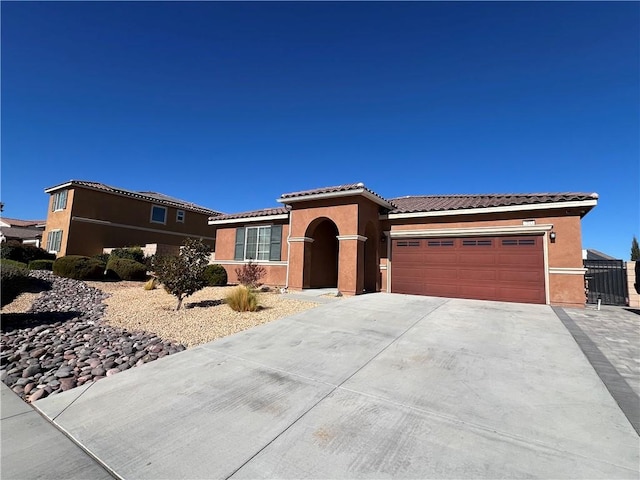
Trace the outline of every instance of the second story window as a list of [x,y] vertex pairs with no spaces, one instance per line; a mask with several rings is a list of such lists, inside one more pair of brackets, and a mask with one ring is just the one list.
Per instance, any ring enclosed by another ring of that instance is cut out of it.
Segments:
[[62,191],[58,192],[53,195],[52,207],[52,211],[57,211],[66,209],[67,195],[67,189]]
[[150,222],[155,223],[166,224],[167,212],[167,208],[162,206],[153,205],[151,209],[151,215]]
[[185,221],[185,211],[183,210],[177,210],[176,215],[176,222],[180,223],[184,223]]

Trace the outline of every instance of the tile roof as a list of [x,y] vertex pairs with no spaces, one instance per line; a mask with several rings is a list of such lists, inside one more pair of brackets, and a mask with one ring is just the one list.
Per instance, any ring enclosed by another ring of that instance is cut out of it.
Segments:
[[231,214],[223,214],[215,216],[211,216],[209,220],[228,220],[249,218],[262,217],[274,215],[288,214],[290,209],[286,207],[274,207],[265,209],[243,212]]
[[41,229],[18,227],[0,227],[0,231],[2,235],[8,239],[19,239],[24,240],[29,239],[42,238],[43,234],[43,230]]
[[2,217],[0,220],[14,227],[29,227],[39,225],[44,225],[46,222],[46,220],[24,220],[5,217]]
[[591,193],[536,193],[532,194],[507,194],[451,195],[406,196],[388,200],[397,207],[389,213],[403,213],[426,212],[495,207],[551,203],[588,200],[593,200],[598,198],[597,194]]
[[97,182],[77,180],[70,180],[70,181],[47,189],[44,191],[52,191],[60,187],[70,184],[76,186],[82,186],[107,192],[116,193],[156,203],[205,214],[213,216],[220,215],[220,212],[182,200],[159,193],[155,192],[138,192],[111,186]]
[[347,192],[353,191],[356,192],[361,191],[365,191],[377,198],[383,202],[388,203],[389,201],[364,185],[364,183],[360,182],[358,183],[345,184],[336,186],[325,187],[282,194],[279,200],[283,203],[287,203],[286,200],[301,197],[316,195]]

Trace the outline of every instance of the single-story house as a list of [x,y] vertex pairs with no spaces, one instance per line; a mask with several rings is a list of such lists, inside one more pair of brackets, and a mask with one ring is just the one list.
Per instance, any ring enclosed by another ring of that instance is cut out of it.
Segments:
[[581,220],[598,202],[596,193],[554,193],[463,195],[423,195],[385,199],[361,183],[357,183],[282,194],[278,201],[282,206],[255,211],[211,216],[207,222],[215,229],[215,261],[225,267],[231,283],[237,279],[235,270],[250,260],[265,267],[264,283],[293,290],[332,287],[347,295],[378,291],[424,295],[572,306],[585,305],[584,270],[582,262]]
[[5,241],[14,240],[27,245],[33,245],[40,248],[45,226],[45,220],[25,220],[4,217],[0,219],[0,241]]

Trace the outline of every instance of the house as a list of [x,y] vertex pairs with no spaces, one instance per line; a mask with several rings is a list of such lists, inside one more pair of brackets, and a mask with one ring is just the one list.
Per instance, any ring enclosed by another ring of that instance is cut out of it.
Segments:
[[[44,190],[50,195],[44,238],[46,249],[60,256],[74,254],[90,256],[101,253],[106,249],[117,247],[152,245],[178,248],[189,237],[200,238],[213,248],[215,239],[207,222],[209,218],[215,218],[220,212],[154,192],[138,192],[89,181],[73,180]],[[155,253],[155,249],[146,253]]]
[[585,302],[584,269],[582,264],[581,219],[597,204],[598,194],[568,193],[409,196],[386,199],[359,183],[282,194],[278,200],[280,207],[233,214],[211,216],[208,223],[215,229],[216,246],[215,261],[225,267],[231,283],[237,279],[235,269],[251,260],[266,268],[265,284],[287,286],[291,290],[326,287],[333,287],[348,295],[379,291],[412,294],[571,306],[583,306]]
[[32,245],[40,247],[45,225],[45,220],[25,220],[9,218],[4,217],[0,219],[0,241],[5,241],[14,240],[24,244]]
[[583,260],[617,260],[616,258],[604,253],[594,249],[582,249],[582,256]]

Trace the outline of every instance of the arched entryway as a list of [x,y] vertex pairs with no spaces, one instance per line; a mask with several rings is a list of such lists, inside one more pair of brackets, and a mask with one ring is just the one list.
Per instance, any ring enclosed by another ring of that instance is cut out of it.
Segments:
[[338,262],[339,242],[337,238],[339,233],[336,224],[328,218],[318,218],[309,225],[304,236],[314,240],[305,244],[304,277],[304,288],[325,288],[329,287],[333,288],[337,287],[338,281]]
[[365,236],[367,239],[364,246],[364,288],[365,292],[373,292],[378,291],[379,287],[378,246],[378,232],[372,222],[368,222],[365,229]]

